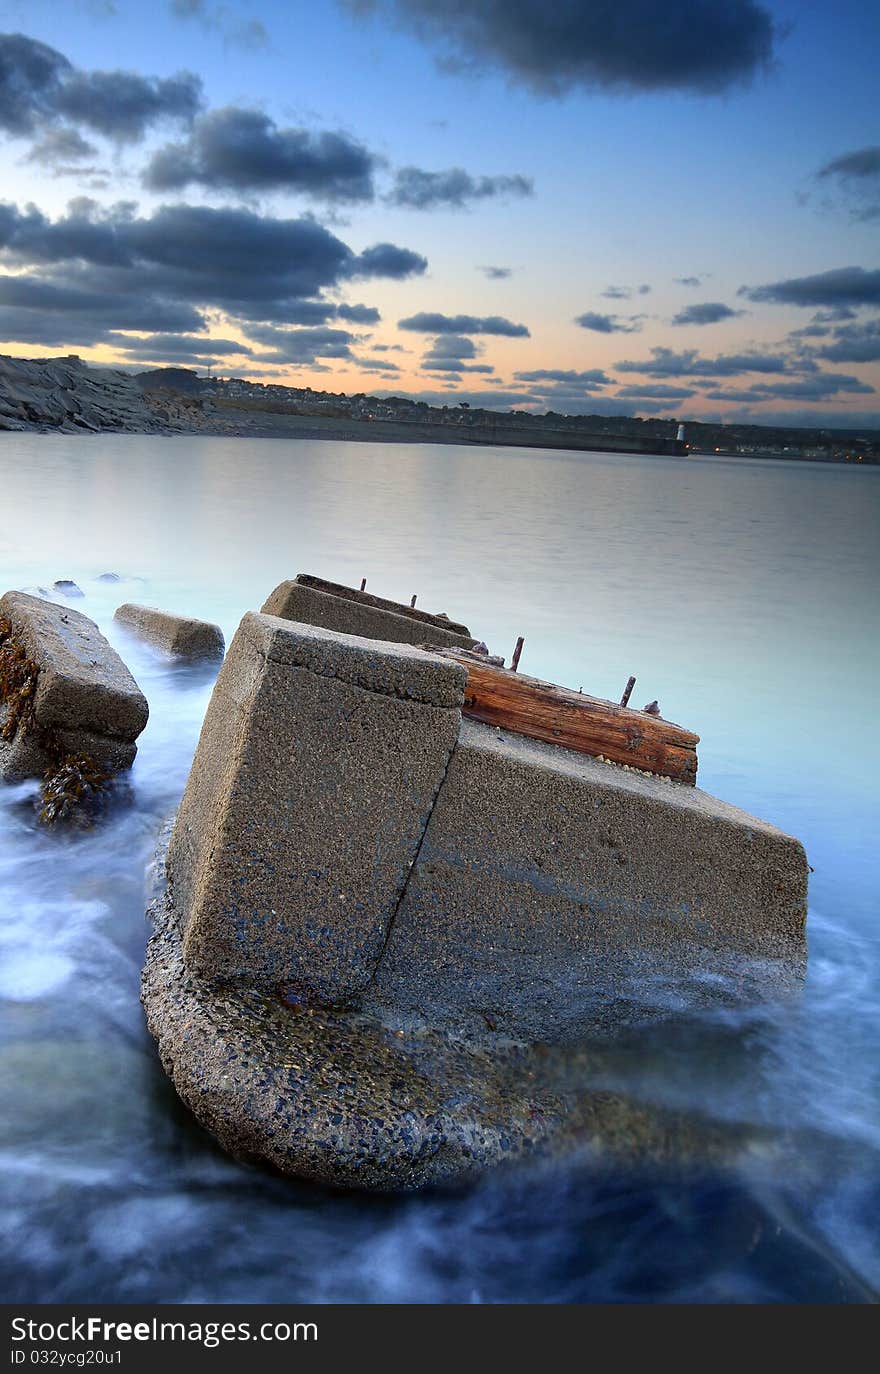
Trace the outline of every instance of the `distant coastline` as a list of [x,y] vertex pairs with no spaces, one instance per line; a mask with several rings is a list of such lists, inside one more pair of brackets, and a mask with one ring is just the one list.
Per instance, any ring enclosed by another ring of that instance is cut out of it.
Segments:
[[487,411],[460,405],[434,407],[403,397],[352,396],[231,379],[205,378],[187,369],[169,368],[138,374],[88,366],[75,355],[37,360],[0,356],[0,431],[52,433],[110,432],[250,438],[289,438],[398,443],[438,443],[667,456],[710,455],[869,465],[880,465],[880,431],[813,430],[687,422],[684,442],[677,437],[677,420]]

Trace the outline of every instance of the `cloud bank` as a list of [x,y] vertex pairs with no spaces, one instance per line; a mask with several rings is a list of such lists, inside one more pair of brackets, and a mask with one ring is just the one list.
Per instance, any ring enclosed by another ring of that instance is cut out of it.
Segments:
[[575,87],[628,91],[681,90],[713,95],[750,80],[773,60],[776,33],[769,10],[754,0],[618,0],[615,6],[572,0],[494,0],[347,0],[348,8],[358,15],[380,12],[437,50],[444,66],[478,72],[491,67],[542,95],[558,96]]
[[19,33],[0,35],[0,129],[19,137],[34,135],[59,122],[80,126],[119,142],[139,142],[150,128],[164,121],[192,122],[202,104],[201,79],[185,70],[170,78],[145,77],[129,71],[85,71],[74,66],[60,51]]

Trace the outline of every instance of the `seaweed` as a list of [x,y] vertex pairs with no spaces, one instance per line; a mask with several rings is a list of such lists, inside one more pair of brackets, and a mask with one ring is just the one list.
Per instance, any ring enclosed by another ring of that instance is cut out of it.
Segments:
[[7,709],[0,731],[0,740],[11,741],[20,730],[33,737],[49,761],[43,777],[38,818],[46,826],[75,816],[88,825],[95,801],[107,790],[111,777],[89,754],[71,754],[64,751],[55,732],[39,725],[36,719],[35,701],[40,668],[14,639],[12,623],[0,617],[0,704]]
[[0,732],[0,739],[11,740],[20,728],[30,731],[36,730],[35,711],[34,705],[39,669],[13,637],[12,626],[8,620],[0,617],[0,703],[6,707],[6,716]]
[[66,755],[44,775],[39,819],[43,824],[52,825],[58,821],[70,819],[74,811],[78,811],[78,818],[89,823],[94,802],[99,799],[106,790],[111,776],[99,766],[90,755]]

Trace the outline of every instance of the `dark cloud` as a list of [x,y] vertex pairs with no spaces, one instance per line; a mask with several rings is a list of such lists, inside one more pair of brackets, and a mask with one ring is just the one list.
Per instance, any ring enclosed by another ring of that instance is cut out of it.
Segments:
[[318,358],[352,359],[351,346],[356,336],[348,331],[325,327],[286,329],[263,325],[249,325],[246,331],[250,340],[271,351],[260,353],[255,361],[271,363],[311,364]]
[[771,400],[795,400],[818,401],[830,399],[843,393],[852,394],[873,394],[875,389],[854,376],[834,373],[818,373],[808,378],[769,384],[758,384],[752,387],[728,392],[720,391],[706,392],[707,399],[755,402]]
[[649,284],[644,283],[635,287],[611,285],[606,288],[601,294],[604,298],[615,300],[628,300],[632,298],[634,294],[644,295],[650,293],[652,289]]
[[880,145],[873,145],[839,156],[823,166],[815,176],[818,181],[832,181],[843,195],[856,219],[871,220],[880,217]]
[[687,387],[677,387],[660,383],[654,384],[622,387],[616,392],[617,399],[679,400],[687,399],[697,394],[695,390]]
[[515,323],[501,316],[479,317],[465,315],[449,316],[434,312],[422,312],[398,321],[398,328],[410,331],[435,334],[467,334],[490,335],[513,337],[530,337],[530,332],[525,325]]
[[446,334],[437,337],[422,358],[421,367],[423,371],[435,371],[443,373],[477,373],[490,374],[494,372],[494,367],[474,361],[479,355],[480,351],[471,339],[462,335]]
[[813,316],[812,322],[816,324],[835,324],[841,322],[857,319],[857,311],[848,306],[840,305],[817,311]]
[[549,8],[545,0],[346,0],[354,12],[377,11],[388,14],[439,50],[445,64],[478,72],[493,66],[541,94],[558,96],[572,87],[602,87],[614,90],[682,90],[713,94],[749,80],[773,59],[775,28],[768,10],[756,0],[668,0],[660,6],[653,0],[619,0],[612,10],[602,4],[586,4],[581,0],[556,0]]
[[753,301],[804,306],[836,307],[840,306],[880,305],[880,269],[867,270],[856,266],[849,266],[799,278],[789,279],[757,287],[743,286],[738,293]]
[[177,295],[221,306],[264,299],[268,302],[307,298],[347,278],[382,277],[400,278],[424,271],[428,263],[420,255],[390,244],[379,244],[358,254],[311,218],[281,219],[238,208],[213,208],[183,204],[161,206],[149,217],[138,217],[134,206],[124,203],[105,210],[86,198],[71,202],[67,216],[53,222],[32,205],[23,212],[9,203],[0,204],[0,255],[23,264],[68,262],[123,270],[135,284],[155,279]]
[[43,123],[57,117],[56,99],[61,86],[73,71],[72,64],[57,50],[19,33],[0,35],[0,128],[18,137],[31,133]]
[[378,309],[361,304],[341,305],[337,307],[335,311],[336,317],[352,323],[363,324],[374,324],[380,322],[381,316]]
[[690,305],[684,308],[672,319],[671,323],[676,326],[699,325],[708,325],[743,314],[744,312],[734,310],[722,303],[714,302],[705,302]]
[[798,409],[780,410],[774,406],[772,412],[751,410],[747,407],[720,415],[726,423],[755,424],[771,424],[783,426],[830,429],[850,432],[867,430],[880,431],[880,410],[872,411]]
[[198,117],[186,141],[166,145],[155,153],[144,172],[145,185],[156,191],[180,190],[193,183],[213,191],[254,191],[285,190],[327,201],[342,202],[372,201],[374,194],[373,177],[378,161],[361,143],[341,132],[314,132],[301,128],[279,128],[265,113],[229,106]]
[[824,165],[816,175],[821,178],[837,177],[861,179],[868,178],[880,180],[880,145],[874,145],[840,156]]
[[390,243],[379,243],[365,250],[359,255],[351,258],[345,273],[352,278],[381,277],[400,280],[415,275],[421,275],[427,269],[427,259],[421,255],[410,250],[400,248]]
[[686,276],[673,279],[677,284],[688,287],[699,287],[702,283],[703,278],[699,276]]
[[75,163],[80,163],[96,155],[98,150],[76,130],[68,127],[62,126],[48,129],[32,146],[28,155],[28,160],[45,166],[56,171]]
[[58,94],[56,105],[59,114],[73,123],[83,125],[114,140],[132,142],[140,140],[149,128],[163,120],[191,121],[201,104],[201,82],[193,74],[184,72],[167,79],[147,78],[125,71],[101,72],[76,72],[65,82]]
[[587,388],[610,384],[610,379],[602,369],[593,369],[580,371],[557,369],[537,369],[529,371],[520,371],[515,373],[515,379],[520,382],[541,383],[541,382],[566,384],[572,387]]
[[399,365],[384,358],[364,357],[355,357],[352,364],[363,371],[376,372],[385,375],[399,373],[400,369]]
[[381,320],[380,312],[375,308],[360,304],[343,304],[337,305],[327,300],[304,300],[288,303],[284,308],[284,322],[288,324],[305,325],[318,325],[337,319],[359,324],[375,324]]
[[534,190],[531,179],[519,174],[487,176],[473,176],[459,166],[438,172],[425,171],[411,165],[397,169],[392,189],[386,198],[393,205],[421,210],[440,208],[462,209],[479,200],[531,196]]
[[185,334],[154,334],[145,338],[134,338],[121,333],[109,333],[105,341],[122,351],[142,357],[158,358],[170,360],[192,355],[219,357],[231,355],[251,355],[252,349],[246,344],[237,340]]
[[0,276],[0,338],[10,341],[38,343],[54,346],[76,343],[86,346],[107,340],[115,330],[150,331],[193,331],[204,327],[204,317],[193,306],[173,301],[138,298],[132,295],[121,298],[111,291],[81,290],[24,275]]
[[478,354],[478,348],[471,338],[461,335],[450,334],[437,337],[434,341],[429,351],[429,355],[436,359],[460,359],[467,360],[476,358]]
[[680,377],[701,377],[712,378],[741,375],[748,372],[771,373],[785,373],[790,365],[781,355],[752,353],[723,355],[712,358],[701,357],[696,350],[674,351],[664,347],[658,347],[651,350],[652,358],[645,360],[622,360],[614,365],[617,372],[634,373],[655,378]]
[[875,320],[853,325],[843,325],[834,330],[834,341],[816,350],[816,356],[828,361],[854,363],[866,363],[880,361],[880,321]]
[[181,72],[170,78],[145,77],[129,71],[87,71],[76,68],[60,51],[20,34],[0,34],[0,128],[15,136],[34,135],[57,123],[79,125],[120,142],[139,141],[152,126],[167,120],[191,122],[203,101],[200,80],[190,72]]
[[6,339],[25,339],[24,326],[30,319],[31,332],[50,329],[33,321],[35,315],[52,313],[51,333],[65,343],[96,341],[107,329],[193,333],[204,326],[203,310],[220,310],[233,317],[275,324],[297,323],[318,326],[335,317],[355,323],[374,323],[379,314],[369,306],[332,304],[322,295],[357,277],[398,276],[425,269],[423,257],[392,245],[379,245],[359,255],[313,219],[279,219],[240,209],[179,205],[161,207],[148,217],[139,216],[134,206],[123,204],[104,209],[84,198],[71,202],[67,214],[53,221],[35,207],[0,204],[0,260],[26,271],[0,279],[0,303],[30,314],[17,317],[17,332],[8,332],[13,322],[7,315]]
[[638,332],[641,327],[639,321],[640,317],[625,318],[614,314],[606,314],[595,312],[586,312],[575,318],[575,323],[588,330],[605,334]]
[[820,338],[831,336],[832,331],[829,326],[818,323],[813,323],[809,325],[797,330],[790,331],[787,337],[791,340],[797,341],[805,339]]
[[512,269],[506,267],[490,265],[484,265],[479,269],[489,280],[497,280],[506,279],[512,276]]

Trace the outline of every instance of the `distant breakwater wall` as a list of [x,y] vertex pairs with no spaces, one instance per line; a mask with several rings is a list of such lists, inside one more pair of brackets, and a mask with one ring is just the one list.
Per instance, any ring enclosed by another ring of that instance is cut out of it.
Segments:
[[371,421],[364,424],[374,438],[393,437],[399,440],[401,428],[412,434],[412,441],[471,444],[493,446],[513,446],[567,450],[686,456],[688,449],[684,441],[647,436],[643,439],[613,434],[583,434],[563,429],[549,429],[538,425],[528,426],[513,425],[504,422],[454,425],[415,421]]

